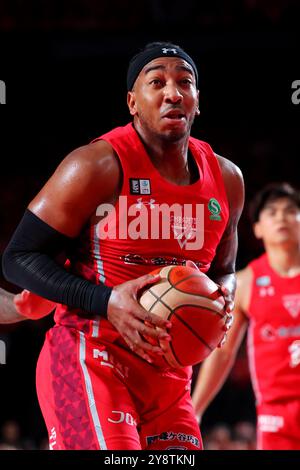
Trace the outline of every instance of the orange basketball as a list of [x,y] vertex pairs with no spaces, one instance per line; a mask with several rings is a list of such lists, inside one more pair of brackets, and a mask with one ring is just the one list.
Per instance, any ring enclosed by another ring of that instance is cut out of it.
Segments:
[[200,362],[214,350],[223,338],[224,332],[225,301],[216,283],[203,273],[192,267],[184,266],[168,266],[154,270],[152,274],[160,273],[161,280],[143,292],[139,300],[141,305],[147,310],[171,322],[170,334],[172,338],[171,342],[160,340],[160,345],[167,348],[164,358],[170,366],[177,368],[196,364]]

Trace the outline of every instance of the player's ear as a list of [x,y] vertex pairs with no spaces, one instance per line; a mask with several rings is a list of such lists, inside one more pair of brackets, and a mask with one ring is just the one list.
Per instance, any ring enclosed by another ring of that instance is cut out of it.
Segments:
[[130,114],[134,116],[137,112],[136,105],[136,99],[134,91],[129,91],[127,94],[127,103],[129,110]]
[[197,91],[197,103],[196,112],[196,116],[199,116],[200,115],[199,102],[199,95],[200,93],[198,89]]
[[261,239],[262,237],[262,231],[261,226],[259,222],[256,222],[253,226],[253,230],[254,234],[257,239]]

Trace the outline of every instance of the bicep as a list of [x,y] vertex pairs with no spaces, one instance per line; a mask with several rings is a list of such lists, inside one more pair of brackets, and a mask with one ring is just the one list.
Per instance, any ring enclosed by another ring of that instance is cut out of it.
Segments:
[[238,224],[244,205],[244,183],[242,174],[238,167],[226,160],[227,164],[223,165],[223,177],[228,201],[229,211],[229,216],[227,224],[217,249],[215,261],[219,267],[222,266],[226,272],[235,272],[235,263],[238,245]]
[[53,228],[66,235],[72,237],[78,234],[87,216],[87,201],[84,196],[85,190],[85,179],[83,175],[81,182],[77,174],[76,170],[72,169],[72,165],[64,162],[55,172],[50,178],[42,189],[30,203],[28,209]]

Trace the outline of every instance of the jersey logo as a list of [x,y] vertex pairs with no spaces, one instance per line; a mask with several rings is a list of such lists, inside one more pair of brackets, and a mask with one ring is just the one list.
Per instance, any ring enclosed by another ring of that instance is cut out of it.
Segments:
[[162,48],[162,53],[165,54],[169,54],[167,53],[172,52],[174,55],[178,53],[178,51],[174,48]]
[[155,208],[155,199],[152,199],[151,197],[150,201],[143,201],[142,197],[137,199],[137,204],[134,206],[138,209],[141,209],[143,205],[145,206],[149,206],[151,210]]
[[220,215],[221,211],[221,207],[217,199],[213,198],[211,198],[208,203],[208,210],[209,210],[211,214],[209,217],[210,220],[219,221],[221,221],[221,217]]
[[267,287],[261,287],[259,290],[259,296],[262,297],[271,297],[275,295],[275,290],[273,286],[269,286]]
[[261,276],[256,279],[256,285],[258,286],[265,287],[270,285],[271,283],[271,281],[270,276]]
[[276,329],[271,325],[269,324],[265,324],[260,330],[260,334],[262,339],[266,341],[273,341],[276,339],[277,335]]
[[[174,237],[178,242],[181,249],[183,249],[189,241],[195,239],[197,234],[197,225],[198,225],[196,217],[182,216],[171,216],[171,227],[173,231]],[[202,238],[204,236],[202,232]],[[203,247],[203,240],[202,245]]]
[[143,195],[147,194],[147,195],[151,194],[151,190],[150,179],[141,179],[129,178],[130,188],[130,194],[135,195]]
[[295,294],[293,295],[286,295],[282,297],[283,303],[283,304],[285,308],[293,318],[297,318],[299,314],[300,310],[300,294]]

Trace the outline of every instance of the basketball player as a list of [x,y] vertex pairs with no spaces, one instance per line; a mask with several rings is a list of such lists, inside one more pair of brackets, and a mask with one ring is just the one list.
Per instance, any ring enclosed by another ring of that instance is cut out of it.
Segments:
[[[28,207],[4,255],[4,272],[10,281],[60,304],[55,313],[56,326],[48,332],[37,366],[37,387],[39,400],[49,433],[50,447],[54,449],[202,449],[202,443],[190,396],[191,368],[176,370],[166,366],[162,358],[163,349],[143,339],[144,334],[155,340],[170,339],[171,323],[143,309],[136,300],[140,290],[158,281],[160,277],[148,274],[159,265],[183,265],[188,258],[220,284],[230,313],[235,286],[235,261],[237,246],[237,225],[243,205],[243,181],[239,169],[230,161],[215,155],[208,144],[190,137],[191,124],[198,113],[198,70],[192,58],[178,46],[167,43],[151,43],[131,59],[127,74],[128,106],[134,122],[113,130],[68,155]],[[57,265],[52,259],[64,249],[70,262],[68,271]],[[156,214],[158,222],[152,222]]]
[[252,210],[255,236],[263,241],[265,253],[253,261],[244,269],[237,273],[237,288],[234,313],[234,323],[228,335],[228,339],[222,350],[215,350],[202,364],[193,394],[193,402],[199,419],[210,402],[221,387],[229,373],[248,324],[248,356],[253,387],[256,396],[257,414],[257,448],[265,450],[287,450],[300,449],[300,273],[300,193],[288,184],[273,184],[266,187],[259,192],[253,202]]
[[40,297],[24,289],[21,293],[15,295],[1,288],[0,289],[0,324],[6,324],[19,322],[28,319],[36,320],[49,314],[55,307],[55,303]]

